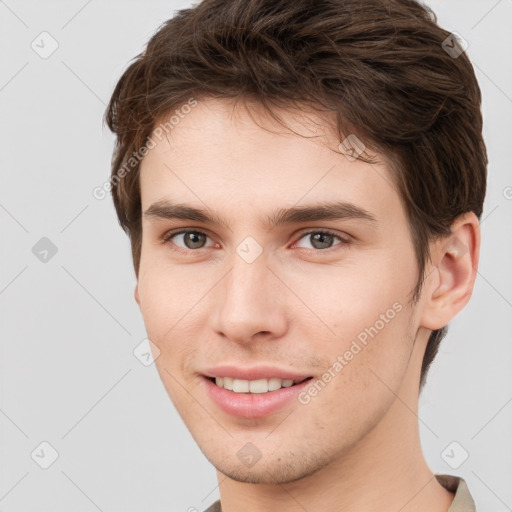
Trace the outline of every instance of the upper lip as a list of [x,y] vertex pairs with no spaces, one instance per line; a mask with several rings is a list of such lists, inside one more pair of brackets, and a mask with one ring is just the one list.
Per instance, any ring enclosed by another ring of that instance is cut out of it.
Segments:
[[293,380],[298,381],[303,380],[311,376],[308,374],[300,374],[296,372],[274,366],[265,365],[249,368],[244,368],[239,365],[222,365],[205,369],[202,374],[208,377],[227,377],[245,380],[252,380],[276,378]]

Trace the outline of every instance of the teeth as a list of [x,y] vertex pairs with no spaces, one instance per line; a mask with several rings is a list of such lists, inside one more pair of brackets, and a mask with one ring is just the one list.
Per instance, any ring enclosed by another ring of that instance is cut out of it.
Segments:
[[255,394],[278,390],[282,387],[289,387],[300,381],[294,381],[290,379],[271,378],[269,379],[260,379],[251,381],[240,379],[235,379],[228,377],[216,377],[215,380],[216,385],[237,393],[255,393]]
[[250,382],[246,380],[237,379],[233,379],[233,387],[232,391],[236,392],[237,393],[248,393],[249,391],[249,386]]

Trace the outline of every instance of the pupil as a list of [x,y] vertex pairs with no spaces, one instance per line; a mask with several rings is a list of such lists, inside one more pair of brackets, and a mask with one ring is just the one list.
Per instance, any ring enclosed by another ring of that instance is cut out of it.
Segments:
[[[333,236],[326,233],[317,233],[312,235],[311,234],[312,240],[312,245],[316,248],[327,248],[331,245]],[[327,242],[324,240],[327,238]]]
[[190,232],[186,234],[185,239],[185,243],[187,247],[192,249],[195,248],[200,248],[204,242],[205,241],[201,238],[205,236],[200,233],[194,232]]

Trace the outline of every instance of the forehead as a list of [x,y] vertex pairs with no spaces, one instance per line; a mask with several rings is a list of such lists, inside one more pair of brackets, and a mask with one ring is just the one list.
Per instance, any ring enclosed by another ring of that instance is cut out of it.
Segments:
[[248,212],[269,208],[269,214],[277,208],[323,201],[348,201],[378,216],[403,214],[399,198],[389,171],[383,158],[377,158],[375,164],[347,158],[338,148],[340,142],[336,136],[331,119],[310,111],[278,110],[278,114],[289,129],[280,124],[255,104],[246,105],[228,100],[200,100],[185,113],[178,111],[171,128],[162,136],[156,130],[151,137],[154,143],[141,164],[141,191],[143,210],[158,201],[169,200],[175,203],[192,203],[199,206],[215,206],[215,210],[234,210]]

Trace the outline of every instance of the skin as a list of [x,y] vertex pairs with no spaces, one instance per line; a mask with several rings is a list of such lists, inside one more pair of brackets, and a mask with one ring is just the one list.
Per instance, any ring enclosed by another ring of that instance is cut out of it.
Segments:
[[[167,200],[209,209],[223,219],[227,225],[143,216],[143,236],[140,268],[135,293],[149,337],[160,352],[155,362],[164,386],[195,441],[217,471],[223,512],[320,510],[327,511],[436,512],[447,511],[454,496],[438,483],[421,453],[417,412],[421,363],[430,331],[444,326],[465,306],[471,295],[476,274],[480,243],[479,222],[472,212],[461,217],[452,225],[452,235],[431,243],[431,257],[421,298],[415,305],[409,301],[418,279],[417,263],[405,213],[384,159],[374,164],[350,160],[335,150],[339,144],[325,117],[306,111],[279,110],[288,125],[308,139],[292,133],[251,103],[250,112],[229,100],[201,100],[143,159],[140,176],[142,212],[158,201]],[[200,373],[209,366],[228,364],[250,367],[266,363],[320,378],[363,330],[373,325],[396,302],[403,307],[307,405],[294,400],[267,418],[247,419],[227,415],[207,396]],[[335,200],[349,201],[376,216],[376,224],[362,219],[327,220],[277,226],[270,230],[262,223],[275,209]],[[253,263],[247,263],[235,250],[248,235],[254,238],[264,251]],[[261,452],[261,459],[249,469],[236,454],[249,441]],[[202,247],[190,245],[190,235],[179,234],[163,243],[161,238],[177,227],[205,233]],[[328,248],[323,248],[305,231],[330,229],[349,242],[327,237]]]

